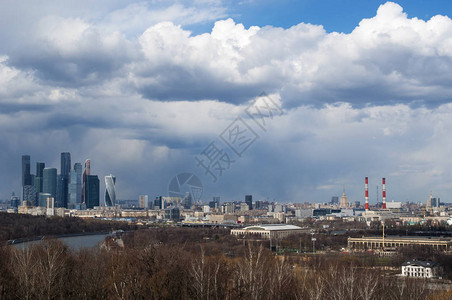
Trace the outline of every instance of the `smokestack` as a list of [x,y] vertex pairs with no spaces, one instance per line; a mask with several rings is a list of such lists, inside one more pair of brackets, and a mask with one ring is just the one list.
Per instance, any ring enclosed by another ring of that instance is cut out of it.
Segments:
[[368,211],[369,209],[368,194],[368,177],[365,177],[365,210]]
[[383,209],[386,209],[386,191],[385,182],[385,178],[382,178],[382,187],[383,193],[382,191],[383,195]]

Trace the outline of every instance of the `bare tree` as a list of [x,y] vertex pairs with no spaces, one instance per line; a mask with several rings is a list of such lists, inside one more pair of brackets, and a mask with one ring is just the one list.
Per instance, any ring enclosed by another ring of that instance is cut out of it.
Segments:
[[255,300],[264,298],[264,292],[268,279],[269,273],[268,275],[265,269],[266,267],[262,245],[260,245],[258,249],[253,249],[252,244],[248,244],[248,248],[243,259],[241,259],[237,266],[237,270],[236,273],[238,285],[237,288],[242,291],[247,299],[255,299]]
[[36,279],[39,284],[39,296],[46,299],[56,298],[63,295],[62,286],[64,282],[63,282],[62,278],[66,268],[65,263],[66,265],[67,255],[66,257],[67,248],[61,241],[55,240],[47,240],[42,242],[40,246],[35,248],[36,270],[38,275]]
[[282,299],[283,297],[287,297],[287,293],[291,288],[292,282],[293,284],[294,275],[293,271],[287,260],[285,256],[279,256],[272,260],[271,270],[272,268],[271,276],[269,276],[270,283],[269,286],[269,290],[268,294],[270,299]]
[[380,279],[380,274],[377,273],[373,270],[365,270],[358,276],[360,277],[359,284],[359,294],[363,300],[370,300],[376,298],[376,294],[380,283],[379,277]]
[[210,293],[209,289],[210,281],[210,274],[208,273],[206,259],[203,247],[201,245],[201,251],[199,259],[193,261],[191,265],[191,276],[193,277],[193,281],[192,285],[195,292],[196,299],[210,299]]
[[18,298],[29,299],[33,299],[35,290],[37,285],[35,281],[36,266],[36,262],[33,256],[32,246],[22,250],[20,249],[16,249],[12,250],[13,254],[12,267],[13,273],[19,284],[21,288],[15,291],[18,293]]

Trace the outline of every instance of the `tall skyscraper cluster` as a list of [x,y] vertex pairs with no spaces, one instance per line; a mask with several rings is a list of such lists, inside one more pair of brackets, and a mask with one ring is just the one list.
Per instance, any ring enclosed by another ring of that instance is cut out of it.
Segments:
[[[100,184],[98,176],[91,174],[91,168],[90,159],[86,160],[84,171],[81,163],[75,163],[71,169],[71,156],[69,152],[61,152],[61,159],[60,174],[57,174],[57,168],[46,168],[44,162],[36,162],[36,174],[31,174],[30,161],[30,155],[22,155],[22,200],[26,205],[46,207],[47,199],[54,198],[55,207],[62,207],[72,209],[78,209],[93,208],[100,205]],[[116,193],[115,188],[116,176],[110,175],[105,177],[106,188],[105,195],[105,205],[110,206],[114,206],[116,201]]]

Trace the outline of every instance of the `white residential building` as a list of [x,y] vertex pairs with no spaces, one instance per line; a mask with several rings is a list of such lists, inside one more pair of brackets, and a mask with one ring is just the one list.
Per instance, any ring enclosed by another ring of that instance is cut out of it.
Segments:
[[425,260],[410,260],[402,264],[402,276],[410,277],[423,278],[430,278],[438,276],[438,267],[437,263],[431,261]]

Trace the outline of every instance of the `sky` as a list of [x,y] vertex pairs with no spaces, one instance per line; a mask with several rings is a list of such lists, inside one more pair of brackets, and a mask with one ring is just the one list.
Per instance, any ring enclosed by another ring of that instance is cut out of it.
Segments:
[[452,102],[452,2],[437,0],[415,0],[394,2],[349,0],[339,1],[204,0],[186,1],[67,0],[31,1],[0,1],[0,199],[8,199],[13,191],[20,195],[21,173],[21,155],[30,154],[34,173],[37,160],[59,169],[60,152],[71,152],[73,163],[91,159],[91,172],[100,176],[103,198],[104,176],[114,174],[118,199],[138,199],[138,195],[167,195],[170,180],[181,173],[195,174],[202,183],[204,202],[218,194],[224,201],[243,200],[246,194],[253,194],[253,199],[286,202],[327,202],[346,191],[350,201],[364,201],[364,177],[369,176],[370,204],[381,199],[381,178],[386,177],[387,200],[425,202],[431,192],[445,202],[452,202]]

